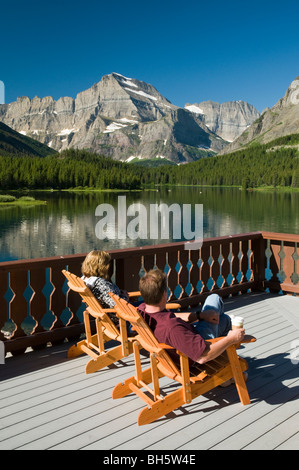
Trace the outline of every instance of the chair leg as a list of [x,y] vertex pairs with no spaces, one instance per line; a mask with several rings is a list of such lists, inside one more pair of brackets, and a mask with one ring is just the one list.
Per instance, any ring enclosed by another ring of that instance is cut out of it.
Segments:
[[[70,347],[67,353],[67,358],[74,358],[79,356],[83,354],[86,354],[93,358],[86,364],[85,371],[86,375],[87,374],[95,372],[120,360],[124,357],[123,352],[123,345],[121,344],[112,349],[109,349],[100,354],[94,350],[86,344],[86,340],[83,340],[78,343]],[[128,340],[127,351],[127,355],[133,354],[133,346],[134,342]],[[97,335],[92,336],[93,344],[97,345]],[[103,336],[106,342],[110,341],[110,338]]]
[[240,360],[236,352],[236,348],[234,345],[227,348],[227,353],[235,382],[238,393],[242,404],[246,405],[250,404],[250,399],[242,370],[241,363],[240,365]]
[[121,345],[111,350],[109,350],[105,353],[100,355],[94,360],[90,360],[86,365],[85,370],[86,374],[92,373],[102,369],[105,367],[110,365],[118,361],[123,358],[123,354],[122,347]]
[[85,345],[87,341],[83,340],[73,345],[68,349],[67,353],[67,357],[70,358],[74,358],[79,356],[85,353],[82,349],[81,346]]
[[[187,397],[183,386],[166,396],[162,400],[158,400],[151,406],[142,409],[138,416],[137,421],[138,425],[143,425],[148,424],[175,410],[184,404],[189,403],[195,398],[206,393],[212,389],[213,389],[231,377],[232,370],[234,370],[230,362],[221,372],[221,374],[217,374],[199,383],[195,383],[191,385],[191,399],[187,394]],[[237,355],[237,361],[236,370],[238,370],[238,376],[236,379],[237,373],[234,375],[238,391],[242,404],[247,405],[250,401],[247,390],[242,371],[247,370],[247,362],[243,359],[239,360]],[[241,383],[243,380],[245,388],[243,390]]]
[[[135,376],[132,376],[124,381],[124,383],[118,383],[114,388],[112,392],[112,398],[115,399],[122,398],[132,393],[132,391],[130,387],[130,384],[134,384],[134,385],[138,386],[138,382]],[[152,379],[151,374],[151,366],[143,371],[142,372],[142,381],[147,384],[151,383]]]
[[[73,345],[68,349],[67,353],[67,357],[70,358],[74,358],[79,356],[83,354],[88,354],[87,350],[91,348],[87,345],[87,341],[88,340],[84,339]],[[97,347],[98,343],[97,340],[97,336],[96,334],[91,337],[91,343],[95,344]],[[105,341],[109,341],[111,339],[106,337]]]
[[161,400],[156,401],[150,408],[146,407],[141,410],[138,416],[137,421],[138,425],[143,425],[148,424],[164,416],[180,407],[186,403],[184,397],[184,393],[183,388],[179,388],[179,389],[171,393],[165,397]]

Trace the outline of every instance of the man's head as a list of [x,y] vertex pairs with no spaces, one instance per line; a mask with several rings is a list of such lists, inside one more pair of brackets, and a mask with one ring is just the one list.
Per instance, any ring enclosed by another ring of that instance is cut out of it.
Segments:
[[167,286],[166,283],[166,275],[159,269],[154,269],[149,271],[140,279],[139,286],[140,291],[144,301],[147,305],[151,305],[155,306],[159,305],[166,291]]

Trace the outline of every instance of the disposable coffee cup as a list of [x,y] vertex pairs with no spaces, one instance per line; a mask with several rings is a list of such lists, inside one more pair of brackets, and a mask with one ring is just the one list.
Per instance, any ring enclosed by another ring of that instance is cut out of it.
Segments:
[[231,315],[232,327],[233,330],[241,328],[245,327],[244,326],[244,319],[242,317],[238,316]]

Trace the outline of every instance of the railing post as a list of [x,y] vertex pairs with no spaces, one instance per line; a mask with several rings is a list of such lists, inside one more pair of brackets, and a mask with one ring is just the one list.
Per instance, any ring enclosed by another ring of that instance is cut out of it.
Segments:
[[252,264],[254,283],[253,289],[259,291],[263,291],[264,289],[265,274],[266,264],[266,258],[265,251],[266,247],[265,245],[265,241],[262,235],[258,238],[252,240],[252,249],[253,255]]
[[137,256],[132,254],[129,258],[117,258],[115,262],[115,282],[117,286],[128,291],[135,291],[139,289],[139,274],[141,267],[141,255]]
[[265,286],[269,288],[272,291],[285,293],[295,295],[299,295],[299,235],[267,232],[262,232],[263,239],[268,243],[267,252],[266,254],[269,266],[270,277],[265,280]]

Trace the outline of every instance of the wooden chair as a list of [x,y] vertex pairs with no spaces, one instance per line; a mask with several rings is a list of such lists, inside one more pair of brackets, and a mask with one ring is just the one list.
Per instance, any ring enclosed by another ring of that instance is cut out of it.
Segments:
[[[188,357],[178,351],[180,358],[180,367],[175,364],[167,352],[171,347],[158,342],[151,330],[136,308],[114,294],[110,294],[114,301],[117,315],[122,319],[130,322],[139,334],[133,345],[135,359],[136,375],[115,386],[112,395],[114,399],[123,397],[134,392],[148,405],[139,412],[137,421],[138,425],[148,424],[182,406],[189,403],[195,398],[207,392],[234,377],[238,393],[242,404],[249,404],[250,400],[243,374],[248,367],[246,360],[239,358],[236,352],[236,345],[229,346],[226,351],[215,359],[202,365],[198,364],[190,370]],[[159,378],[165,376],[181,385],[178,388],[166,395],[160,392]],[[142,370],[140,355],[140,347],[150,352],[150,367]],[[243,342],[254,342],[255,338],[247,335]],[[220,337],[209,341],[219,341]],[[152,383],[152,388],[148,386]]]
[[[85,353],[91,357],[91,360],[86,364],[85,373],[92,373],[116,362],[129,355],[134,351],[132,345],[134,337],[128,338],[126,326],[126,322],[120,318],[119,329],[109,317],[109,313],[115,313],[115,308],[110,308],[104,309],[81,278],[66,270],[62,270],[62,272],[68,280],[68,285],[71,290],[79,293],[83,301],[87,307],[83,314],[86,338],[74,345],[70,347],[67,354],[69,358],[77,357]],[[112,340],[119,342],[120,344],[107,350],[107,343]],[[129,298],[140,297],[140,291],[129,292]],[[91,321],[95,323],[96,333],[92,335],[92,325]],[[168,307],[179,308],[180,304],[168,304]]]
[[[83,314],[85,329],[86,339],[85,339],[70,347],[68,351],[68,357],[73,358],[85,353],[92,358],[86,365],[85,372],[88,374],[99,370],[131,354],[133,350],[132,344],[135,338],[128,338],[127,334],[126,323],[123,319],[119,321],[119,329],[114,323],[109,316],[111,312],[115,313],[115,309],[104,309],[81,278],[66,270],[61,270],[68,281],[68,285],[70,289],[80,294],[83,301],[86,305],[86,309]],[[107,350],[106,343],[112,340],[116,341],[121,344]],[[92,328],[91,321],[95,321],[96,333],[92,335]],[[137,295],[137,292],[131,295]]]

